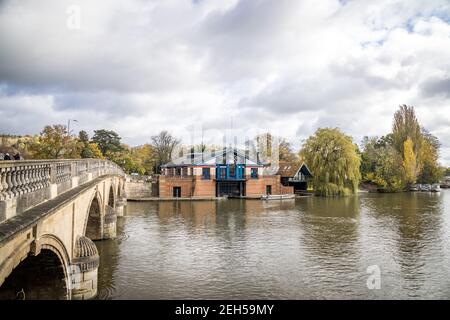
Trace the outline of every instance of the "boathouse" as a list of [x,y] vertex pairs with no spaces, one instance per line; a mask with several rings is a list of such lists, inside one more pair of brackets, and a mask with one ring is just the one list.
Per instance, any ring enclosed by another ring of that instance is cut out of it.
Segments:
[[305,191],[308,189],[308,184],[312,179],[313,175],[305,163],[293,162],[279,162],[279,168],[276,174],[280,176],[280,181],[283,186],[288,186],[293,187],[294,193],[297,193]]
[[249,153],[235,148],[226,148],[217,152],[213,152],[207,156],[202,153],[189,153],[162,166],[159,178],[159,196],[162,198],[196,198],[221,197],[225,196],[232,197],[258,197],[269,194],[293,194],[293,188],[281,184],[280,176],[276,175],[268,175],[264,174],[264,167],[267,166],[256,159],[250,159]]

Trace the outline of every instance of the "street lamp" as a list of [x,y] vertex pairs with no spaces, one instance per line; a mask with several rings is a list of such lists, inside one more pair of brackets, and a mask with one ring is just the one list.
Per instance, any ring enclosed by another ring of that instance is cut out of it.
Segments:
[[76,122],[78,122],[78,120],[73,119],[69,119],[68,121],[67,132],[69,137],[70,135],[70,123],[71,121]]

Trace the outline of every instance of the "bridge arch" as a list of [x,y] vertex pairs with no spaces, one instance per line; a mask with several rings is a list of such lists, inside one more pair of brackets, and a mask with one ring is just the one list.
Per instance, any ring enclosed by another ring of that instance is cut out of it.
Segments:
[[29,252],[24,255],[22,251],[18,251],[11,261],[20,261],[12,270],[0,288],[0,299],[70,299],[71,295],[70,286],[71,288],[69,261],[69,256],[66,249],[60,239],[55,236],[48,234],[40,236],[38,243],[34,243],[34,253]]
[[119,181],[117,189],[117,197],[119,200],[122,196],[122,183],[119,179]]
[[115,188],[114,184],[111,180],[110,188],[109,186],[108,201],[108,206],[110,206],[112,208],[116,207],[115,206],[116,198],[114,190]]
[[102,240],[102,227],[103,207],[102,203],[103,203],[100,193],[96,190],[93,195],[88,207],[87,216],[86,222],[84,230],[84,235],[92,240]]
[[[110,239],[116,237],[116,223],[118,212],[123,214],[124,200],[119,194],[125,195],[125,176],[121,168],[109,161],[101,160],[72,160],[18,161],[2,164],[0,174],[0,208],[0,299],[32,298],[71,299],[89,299],[94,297],[97,291],[97,278],[99,258],[96,246],[90,239],[95,240]],[[26,279],[33,287],[22,285],[19,279]],[[46,295],[45,288],[52,283],[50,295]],[[107,206],[110,195],[112,207]],[[37,286],[33,280],[42,280]],[[51,199],[52,205],[48,207]]]

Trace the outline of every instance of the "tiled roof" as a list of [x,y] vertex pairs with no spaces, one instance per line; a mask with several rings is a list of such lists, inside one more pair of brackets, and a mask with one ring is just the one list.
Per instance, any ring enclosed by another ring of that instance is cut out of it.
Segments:
[[301,166],[305,166],[309,173],[311,174],[309,168],[302,162],[288,162],[280,161],[278,170],[276,174],[281,176],[282,177],[294,177],[297,172],[303,167]]

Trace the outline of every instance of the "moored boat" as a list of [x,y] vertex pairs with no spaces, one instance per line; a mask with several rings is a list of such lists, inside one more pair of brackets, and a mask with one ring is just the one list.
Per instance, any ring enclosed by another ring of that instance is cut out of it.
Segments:
[[434,192],[440,192],[440,188],[439,184],[434,184],[432,185],[431,186],[431,190],[429,191]]
[[295,194],[283,194],[281,195],[265,195],[261,196],[261,199],[264,200],[282,200],[291,199],[295,199]]

